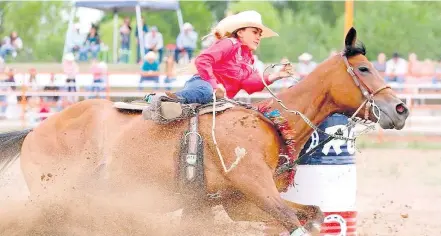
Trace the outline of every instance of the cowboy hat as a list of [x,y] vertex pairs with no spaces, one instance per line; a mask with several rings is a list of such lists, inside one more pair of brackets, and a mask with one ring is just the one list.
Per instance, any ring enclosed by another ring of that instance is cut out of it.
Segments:
[[301,61],[308,61],[312,59],[312,55],[311,54],[305,52],[305,53],[302,54],[297,58]]
[[262,32],[262,38],[266,38],[270,37],[279,36],[276,32],[264,25],[263,25],[261,16],[258,12],[254,11],[244,11],[237,14],[229,16],[220,21],[216,27],[216,31],[220,31],[221,34],[225,35],[225,33],[232,33],[237,30],[243,28],[252,27],[259,28]]

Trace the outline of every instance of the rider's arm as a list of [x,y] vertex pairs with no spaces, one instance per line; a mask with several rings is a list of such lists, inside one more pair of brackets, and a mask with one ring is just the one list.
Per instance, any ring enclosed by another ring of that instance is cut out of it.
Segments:
[[[242,81],[242,89],[246,91],[249,94],[253,94],[251,93],[262,91],[265,87],[263,81],[262,83],[262,77],[259,72],[258,70],[254,69],[249,78]],[[277,78],[274,77],[274,73],[270,75],[264,75],[263,79],[268,86],[274,82]]]
[[196,58],[195,63],[196,68],[201,78],[210,83],[215,90],[217,87],[217,80],[213,72],[213,67],[214,63],[219,61],[228,55],[235,48],[232,41],[227,39],[223,39],[205,50]]

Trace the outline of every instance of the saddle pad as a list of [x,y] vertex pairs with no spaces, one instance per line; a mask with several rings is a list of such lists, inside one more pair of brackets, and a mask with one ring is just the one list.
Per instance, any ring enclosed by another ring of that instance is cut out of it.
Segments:
[[143,101],[134,101],[130,103],[122,102],[114,102],[113,106],[118,109],[129,110],[136,111],[140,111],[140,113],[143,109],[145,107],[149,105],[147,102]]
[[[142,101],[134,101],[129,103],[123,102],[114,102],[113,106],[117,109],[136,111],[142,112],[143,108],[144,108],[150,105],[150,104],[146,102],[141,100]],[[235,106],[234,104],[226,102],[216,102],[215,111],[218,112],[226,110]],[[201,107],[198,114],[200,115],[210,113],[212,113],[213,107],[213,103],[208,103],[210,104],[203,105],[202,109]],[[181,106],[189,106],[185,104],[184,104]]]
[[[216,103],[215,110],[215,112],[218,112],[226,110],[234,107],[235,105],[231,103],[225,102],[227,103],[219,102],[221,103]],[[213,111],[213,103],[209,103],[211,104],[207,104],[207,105],[200,109],[198,114],[200,115],[208,113],[212,113]]]

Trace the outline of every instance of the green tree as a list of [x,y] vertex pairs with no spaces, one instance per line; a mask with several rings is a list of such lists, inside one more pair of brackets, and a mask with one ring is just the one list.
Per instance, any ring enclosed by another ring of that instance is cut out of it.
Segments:
[[51,61],[58,61],[61,59],[64,43],[64,39],[67,26],[67,22],[62,20],[62,15],[63,11],[66,12],[68,4],[64,1],[56,2],[49,2],[45,1],[39,2],[25,2],[9,2],[3,3],[2,25],[3,33],[2,37],[15,30],[22,39],[24,47],[25,48],[32,51],[33,56],[36,60]]

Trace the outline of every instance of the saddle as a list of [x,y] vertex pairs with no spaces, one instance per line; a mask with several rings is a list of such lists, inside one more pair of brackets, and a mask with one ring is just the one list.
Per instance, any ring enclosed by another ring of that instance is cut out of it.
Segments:
[[[176,121],[189,119],[193,117],[213,112],[213,103],[205,104],[183,104],[176,100],[161,94],[150,94],[143,100],[137,100],[129,103],[123,102],[115,102],[114,107],[122,112],[128,112],[137,113],[142,112],[143,118],[146,120],[151,120],[158,124],[167,124]],[[218,113],[234,107],[235,105],[223,99],[221,99],[215,102],[215,113]]]

